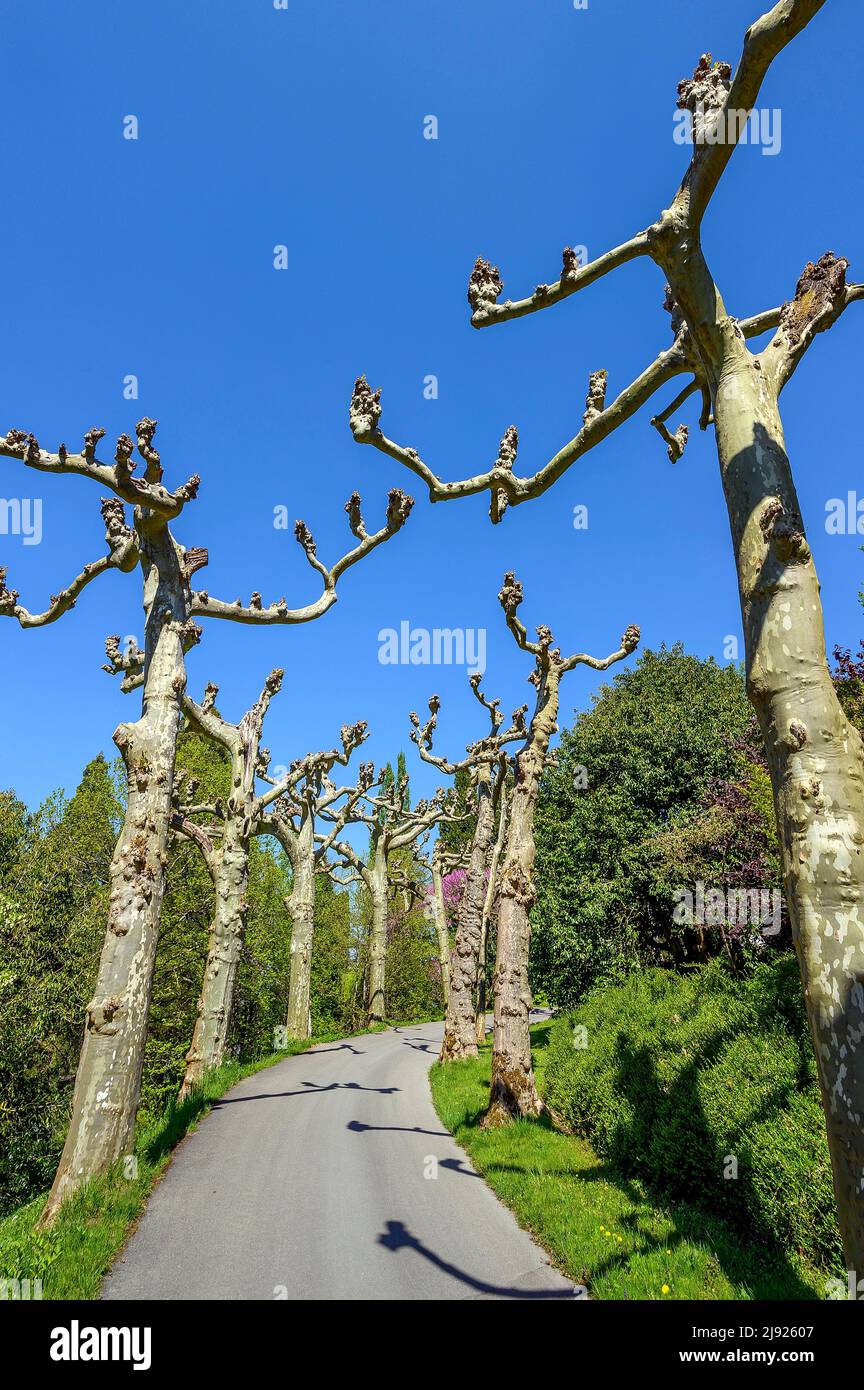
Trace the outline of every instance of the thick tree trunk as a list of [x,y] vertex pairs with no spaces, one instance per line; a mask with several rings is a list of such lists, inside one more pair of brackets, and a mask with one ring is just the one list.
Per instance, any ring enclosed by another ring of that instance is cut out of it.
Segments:
[[215,907],[197,1016],[179,1097],[181,1101],[203,1080],[205,1074],[223,1062],[231,1018],[237,970],[242,950],[248,907],[249,840],[242,820],[232,817],[227,820],[215,881]]
[[482,1122],[485,1127],[499,1126],[518,1116],[536,1117],[545,1110],[537,1091],[532,1065],[529,1019],[532,1002],[528,974],[531,929],[529,915],[535,896],[534,873],[535,852],[534,819],[537,797],[551,737],[556,730],[560,670],[551,656],[538,695],[537,705],[526,744],[515,760],[516,780],[510,803],[510,817],[499,885],[496,962],[493,976],[494,1010],[492,1077],[489,1107]]
[[477,1056],[475,996],[486,890],[485,876],[494,830],[494,817],[492,775],[489,765],[479,764],[477,771],[477,816],[465,886],[458,913],[456,936],[452,962],[450,999],[440,1057],[442,1062]]
[[450,973],[450,949],[449,932],[443,892],[441,869],[437,856],[433,854],[432,863],[432,907],[438,940],[439,958],[441,973],[442,991],[445,1013],[449,1008],[451,986]]
[[314,928],[314,862],[312,854],[314,847],[310,831],[308,854],[300,856],[294,867],[294,881],[288,905],[292,920],[291,956],[287,1021],[287,1033],[290,1038],[305,1039],[311,1037],[311,974]]
[[480,945],[478,957],[477,998],[475,1025],[478,1046],[485,1042],[487,1002],[486,977],[486,964],[490,927],[496,900],[499,866],[506,838],[508,804],[506,787],[502,784],[499,790],[499,810],[498,829],[489,868],[489,874],[484,903]]
[[864,848],[864,756],[861,739],[839,706],[827,666],[818,579],[803,529],[776,401],[760,370],[741,351],[716,392],[714,408],[719,453],[736,557],[745,637],[748,690],[763,733],[772,778],[789,911],[818,1066],[841,1230],[849,1268],[864,1272]]
[[141,718],[134,724],[121,724],[113,736],[123,758],[128,778],[128,804],[111,867],[108,923],[93,998],[88,1005],[67,1138],[40,1226],[51,1225],[63,1203],[85,1182],[130,1152],[138,1103],[169,838],[175,755],[180,716],[179,698],[186,679],[181,631],[187,615],[178,551],[166,528],[143,542],[145,556],[146,672]]
[[369,884],[372,901],[372,921],[370,937],[367,1015],[369,1023],[382,1022],[386,1017],[385,1003],[387,932],[387,896],[386,855],[379,850],[376,854],[372,867]]

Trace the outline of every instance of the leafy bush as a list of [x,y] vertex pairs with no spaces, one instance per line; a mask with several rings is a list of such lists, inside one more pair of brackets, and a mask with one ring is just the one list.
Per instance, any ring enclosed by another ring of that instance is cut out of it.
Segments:
[[546,1099],[572,1129],[588,1138],[603,1157],[671,1198],[683,1198],[726,1217],[754,1242],[797,1250],[803,1257],[825,1268],[842,1264],[824,1122],[795,958],[785,954],[757,967],[746,980],[733,979],[720,960],[678,975],[658,968],[635,974],[620,986],[591,993],[573,1014],[559,1018],[553,1030],[545,1076]]
[[532,916],[531,986],[560,1007],[575,1007],[589,989],[602,984],[615,985],[640,966],[693,963],[727,950],[719,933],[695,933],[674,924],[672,889],[703,878],[708,884],[740,888],[780,883],[775,824],[767,772],[758,764],[758,738],[741,671],[687,654],[679,643],[670,649],[648,650],[596,694],[592,708],[578,714],[573,728],[563,730],[560,751],[544,777],[537,813],[537,900]]

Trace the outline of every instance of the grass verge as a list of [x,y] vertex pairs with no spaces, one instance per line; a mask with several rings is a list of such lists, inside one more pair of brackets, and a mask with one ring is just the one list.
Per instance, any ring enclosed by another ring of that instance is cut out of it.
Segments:
[[[14,1296],[9,1287],[10,1281],[30,1281],[41,1280],[41,1298],[56,1300],[88,1300],[98,1298],[103,1279],[144,1210],[151,1191],[168,1166],[174,1148],[194,1128],[213,1103],[244,1078],[322,1042],[339,1041],[345,1034],[325,1033],[305,1041],[290,1041],[285,1050],[247,1063],[230,1062],[207,1074],[203,1085],[181,1104],[171,1104],[157,1121],[142,1127],[135,1141],[135,1176],[126,1176],[123,1161],[105,1175],[90,1181],[64,1206],[54,1226],[47,1233],[33,1229],[46,1199],[43,1194],[0,1221],[0,1298]],[[393,1024],[376,1024],[362,1032],[379,1032]]]
[[[491,1048],[487,1043],[476,1060],[433,1066],[430,1075],[433,1098],[438,1115],[470,1157],[474,1165],[521,1223],[548,1251],[556,1265],[578,1283],[586,1284],[593,1299],[680,1300],[824,1299],[826,1276],[806,1265],[797,1254],[748,1243],[720,1220],[683,1203],[659,1205],[642,1185],[621,1175],[596,1155],[585,1141],[558,1131],[551,1122],[520,1121],[498,1130],[484,1131],[478,1125],[489,1099]],[[541,1024],[532,1029],[535,1067],[541,1091],[544,1056],[551,1025]]]

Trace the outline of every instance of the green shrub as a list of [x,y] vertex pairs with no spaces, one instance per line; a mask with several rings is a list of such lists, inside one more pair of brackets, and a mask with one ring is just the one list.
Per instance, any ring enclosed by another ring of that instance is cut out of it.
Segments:
[[[796,1251],[826,1269],[842,1262],[824,1123],[796,960],[785,954],[757,967],[745,981],[733,979],[719,961],[683,974],[654,969],[634,975],[618,987],[594,991],[575,1012],[560,1018],[553,1029],[545,1076],[545,1095],[552,1109],[616,1166],[650,1184],[654,1190],[721,1214],[753,1241]],[[573,1035],[576,1024],[584,1026],[584,1035]]]

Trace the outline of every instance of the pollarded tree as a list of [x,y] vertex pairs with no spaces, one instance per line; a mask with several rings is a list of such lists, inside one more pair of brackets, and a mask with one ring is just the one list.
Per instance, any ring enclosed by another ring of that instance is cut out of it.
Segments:
[[440,1061],[445,1062],[477,1055],[476,994],[478,984],[481,944],[487,888],[486,876],[492,851],[500,790],[507,773],[506,743],[526,739],[525,704],[514,712],[510,728],[504,730],[499,700],[488,701],[481,691],[481,675],[475,674],[468,678],[473,694],[489,714],[490,732],[467,747],[467,756],[456,763],[432,752],[440,701],[437,695],[429,700],[430,717],[422,727],[417,713],[411,711],[412,737],[423,760],[432,764],[446,775],[455,777],[458,772],[469,772],[475,791],[476,810],[465,885],[458,914],[455,945],[451,960],[450,991]]
[[[361,765],[358,787],[335,787],[327,775],[337,763],[346,765],[354,749],[368,737],[365,722],[342,728],[342,748],[311,754],[295,761],[280,780],[269,777],[270,750],[261,747],[263,724],[272,696],[280,690],[284,672],[276,669],[268,678],[261,696],[237,725],[225,721],[214,708],[219,688],[210,683],[199,705],[184,691],[183,710],[189,725],[224,750],[228,757],[231,787],[226,801],[175,806],[173,829],[198,845],[213,879],[216,903],[197,1018],[179,1099],[201,1082],[206,1071],[221,1064],[231,1021],[234,985],[245,933],[251,843],[256,836],[274,836],[285,851],[292,869],[292,890],[285,900],[292,922],[287,1032],[289,1037],[304,1038],[311,1036],[311,980],[316,868],[330,841],[324,837],[316,848],[314,834],[316,814],[331,813],[334,823],[330,838],[334,838],[350,818],[353,807],[375,779],[371,765]],[[195,794],[196,784],[187,782],[180,790],[183,796]],[[270,788],[261,794],[256,787],[259,778]]]
[[514,783],[512,759],[508,758],[508,764],[503,777],[496,783],[497,811],[497,829],[489,864],[481,927],[480,947],[478,955],[475,1030],[478,1045],[484,1042],[486,1030],[487,986],[487,957],[492,925],[496,915],[498,899],[499,868],[506,840],[510,802]]
[[[180,698],[187,725],[220,749],[227,762],[229,789],[227,799],[193,805],[187,798],[194,797],[199,783],[181,776],[176,777],[171,830],[197,845],[212,880],[215,900],[208,940],[208,948],[196,1019],[178,1099],[182,1100],[201,1083],[206,1072],[222,1063],[231,1022],[235,981],[244,938],[248,907],[250,847],[267,805],[279,795],[278,790],[259,796],[256,780],[266,773],[270,755],[261,745],[263,726],[272,696],[280,691],[284,672],[280,668],[271,672],[257,701],[236,726],[222,718],[215,705],[219,687],[210,682],[200,703],[195,701],[184,687]],[[106,640],[107,670],[124,674],[122,688],[127,692],[143,679],[143,654],[134,646],[121,653],[116,636]],[[201,824],[200,816],[208,817],[208,824]]]
[[[275,836],[285,852],[292,870],[292,889],[285,902],[292,920],[291,958],[286,1029],[289,1038],[305,1039],[311,1036],[311,990],[315,911],[315,881],[330,848],[347,825],[358,817],[359,803],[376,781],[373,763],[360,763],[356,782],[351,785],[338,785],[328,776],[336,765],[347,766],[353,751],[365,741],[369,733],[365,721],[341,729],[341,747],[308,755],[292,764],[285,782],[273,784],[279,796],[259,821],[258,832]],[[318,823],[326,825],[326,834],[315,830]]]
[[[72,609],[83,590],[105,572],[142,570],[145,621],[142,714],[137,722],[120,724],[114,735],[128,774],[128,801],[112,864],[107,930],[94,994],[88,1008],[66,1143],[41,1222],[50,1225],[64,1200],[90,1177],[105,1170],[130,1148],[139,1098],[144,1044],[169,840],[176,747],[185,681],[185,650],[201,636],[197,619],[212,618],[262,626],[303,623],[322,617],[336,601],[339,576],[402,528],[413,502],[398,491],[391,491],[385,527],[371,535],[366,532],[356,492],[345,506],[357,544],[328,570],[317,557],[314,540],[304,523],[298,522],[294,534],[323,583],[320,597],[305,607],[290,610],[283,598],[266,606],[256,591],[248,603],[228,603],[192,588],[192,576],[208,562],[207,550],[183,547],[170,530],[199,489],[197,474],[173,493],[164,486],[160,455],[153,445],[157,422],[147,417],[138,422],[135,442],[125,433],[118,438],[113,464],[104,464],[95,453],[105,430],[88,430],[81,453],[70,453],[62,443],[55,454],[42,449],[34,436],[14,428],[0,439],[0,455],[49,475],[71,474],[97,483],[112,496],[102,503],[108,554],[89,564],[39,614],[29,612],[6,583],[6,569],[0,570],[0,616],[12,617],[25,629],[48,626]],[[145,467],[143,478],[134,477],[136,447]],[[134,508],[131,527],[124,510]]]
[[[444,885],[446,879],[458,869],[464,871],[471,845],[463,846],[456,850],[447,850],[444,834],[439,833],[430,856],[429,868],[431,881],[428,892],[427,914],[432,918],[436,929],[445,1013],[449,1007],[451,974],[450,918],[448,911]],[[456,793],[458,799],[459,791],[457,786]]]
[[509,821],[498,879],[497,947],[494,974],[494,1024],[490,1104],[483,1122],[487,1127],[502,1124],[517,1116],[537,1116],[543,1110],[533,1076],[529,1023],[531,996],[528,975],[530,944],[530,911],[536,895],[534,876],[535,847],[534,818],[540,783],[548,758],[550,739],[557,731],[560,679],[580,664],[602,672],[634,651],[639,643],[639,628],[627,627],[618,650],[602,660],[580,652],[563,659],[548,627],[538,626],[536,642],[530,640],[517,612],[523,597],[522,588],[512,573],[507,573],[499,596],[508,626],[519,647],[534,658],[535,665],[529,679],[537,691],[537,700],[524,746],[515,757],[515,783],[509,805]]
[[379,796],[364,795],[366,810],[353,816],[368,827],[370,842],[366,860],[346,840],[336,839],[328,846],[334,856],[327,869],[339,884],[362,883],[369,893],[372,907],[366,1010],[369,1023],[385,1020],[388,883],[388,861],[391,854],[413,846],[436,825],[450,823],[461,818],[454,808],[452,796],[439,789],[431,801],[421,800],[412,810],[408,805],[408,778],[404,775],[383,788]]
[[[202,1081],[206,1072],[222,1063],[232,1016],[234,989],[245,933],[248,910],[250,848],[268,798],[258,794],[256,782],[269,765],[269,752],[261,747],[263,725],[271,699],[281,688],[284,671],[277,669],[271,672],[257,701],[235,726],[221,717],[215,706],[219,688],[210,682],[199,704],[184,689],[181,706],[189,726],[226,751],[230,775],[230,789],[226,800],[212,805],[183,804],[181,799],[196,792],[195,783],[180,786],[172,824],[175,831],[197,843],[213,880],[215,903],[197,1015],[179,1096],[182,1101]],[[213,819],[203,826],[198,818],[203,814]]]
[[[566,247],[560,278],[520,300],[498,303],[503,287],[498,268],[478,259],[468,282],[473,326],[483,329],[557,304],[634,258],[648,257],[664,272],[675,340],[607,405],[605,371],[592,374],[582,427],[549,461],[528,477],[515,475],[516,431],[508,430],[493,468],[458,482],[443,482],[415,451],[389,441],[379,430],[380,396],[360,377],[351,404],[351,426],[358,441],[372,444],[422,477],[434,502],[489,491],[492,522],[499,521],[505,509],[541,495],[570,467],[679,374],[692,377],[670,406],[653,418],[674,463],[687,443],[687,425],[670,432],[665,422],[695,390],[702,394],[701,428],[713,424],[735,555],[745,639],[748,692],[759,720],[770,767],[788,903],[818,1067],[844,1248],[850,1268],[864,1268],[864,986],[864,745],[838,702],[827,664],[818,577],[804,530],[779,410],[779,397],[817,335],[831,327],[850,304],[864,297],[864,284],[846,284],[847,261],[829,252],[804,268],[791,301],[741,320],[728,312],[700,243],[703,219],[775,58],[818,14],[826,0],[779,0],[747,29],[737,70],[704,54],[691,77],[678,84],[678,107],[691,113],[694,150],[680,187],[656,219],[633,237],[585,265]],[[747,342],[770,330],[774,334],[763,351],[751,351]]]

